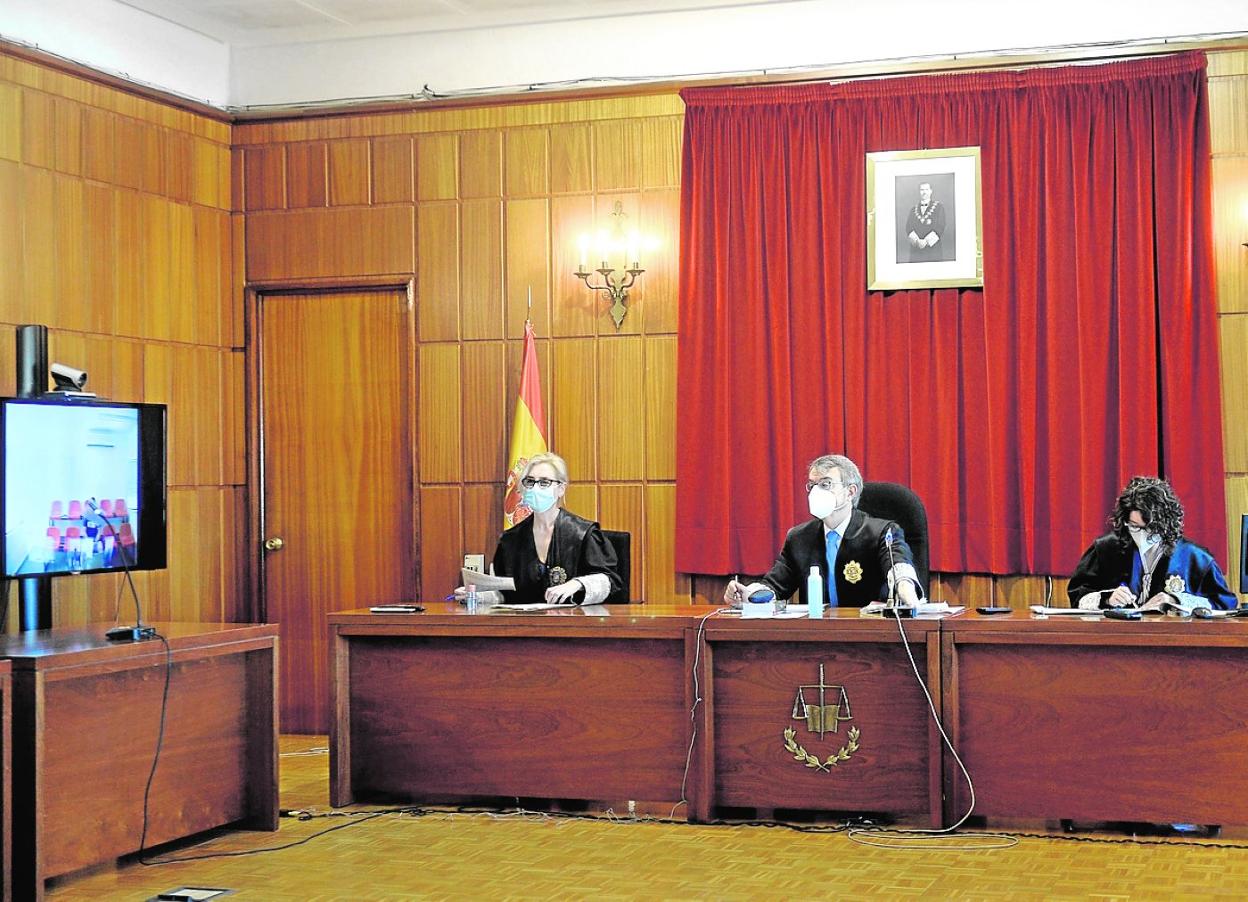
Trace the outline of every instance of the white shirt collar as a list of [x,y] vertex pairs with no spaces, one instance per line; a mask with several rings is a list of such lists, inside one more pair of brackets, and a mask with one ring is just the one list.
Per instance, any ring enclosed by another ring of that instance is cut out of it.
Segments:
[[823,528],[824,539],[826,543],[829,532],[836,532],[839,538],[843,539],[845,531],[852,517],[853,509],[852,507],[850,513],[835,529],[830,529],[825,522],[820,521]]

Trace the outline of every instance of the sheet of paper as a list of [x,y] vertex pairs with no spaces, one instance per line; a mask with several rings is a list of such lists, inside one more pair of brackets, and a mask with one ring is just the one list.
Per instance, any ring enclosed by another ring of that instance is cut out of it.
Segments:
[[478,592],[487,591],[515,591],[514,579],[510,577],[503,577],[463,568],[461,572],[461,586],[475,585]]

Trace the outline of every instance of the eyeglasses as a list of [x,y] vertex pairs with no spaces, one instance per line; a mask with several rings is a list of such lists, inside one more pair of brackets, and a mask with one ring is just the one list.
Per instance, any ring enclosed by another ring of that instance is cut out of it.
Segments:
[[543,489],[548,489],[556,485],[564,484],[562,480],[546,478],[540,478],[526,477],[521,480],[521,484],[526,488],[531,489],[535,487],[539,487]]
[[805,485],[806,491],[809,494],[816,486],[826,491],[830,491],[834,489],[844,487],[846,483],[834,481],[832,478],[824,478],[814,482],[807,481]]

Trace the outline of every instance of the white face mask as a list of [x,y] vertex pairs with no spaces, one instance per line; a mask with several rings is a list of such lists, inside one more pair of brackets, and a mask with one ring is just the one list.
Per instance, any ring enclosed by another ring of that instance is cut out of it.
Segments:
[[828,517],[845,505],[838,502],[835,492],[815,485],[808,494],[808,504],[811,515],[816,518],[822,520]]
[[1157,545],[1161,542],[1161,538],[1158,534],[1148,531],[1145,527],[1135,528],[1128,526],[1128,531],[1130,536],[1137,547],[1142,556],[1151,548]]

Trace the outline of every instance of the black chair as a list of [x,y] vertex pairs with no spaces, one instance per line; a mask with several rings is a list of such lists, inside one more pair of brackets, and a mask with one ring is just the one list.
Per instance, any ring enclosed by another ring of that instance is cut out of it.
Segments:
[[631,600],[631,534],[625,531],[603,530],[604,534],[616,552],[617,560],[617,571],[622,581],[622,587],[609,595],[604,603],[611,604],[628,604]]
[[864,482],[858,506],[863,512],[878,518],[895,521],[904,531],[905,539],[913,554],[915,569],[926,596],[929,583],[929,557],[928,522],[924,506],[920,498],[908,487],[893,482]]

